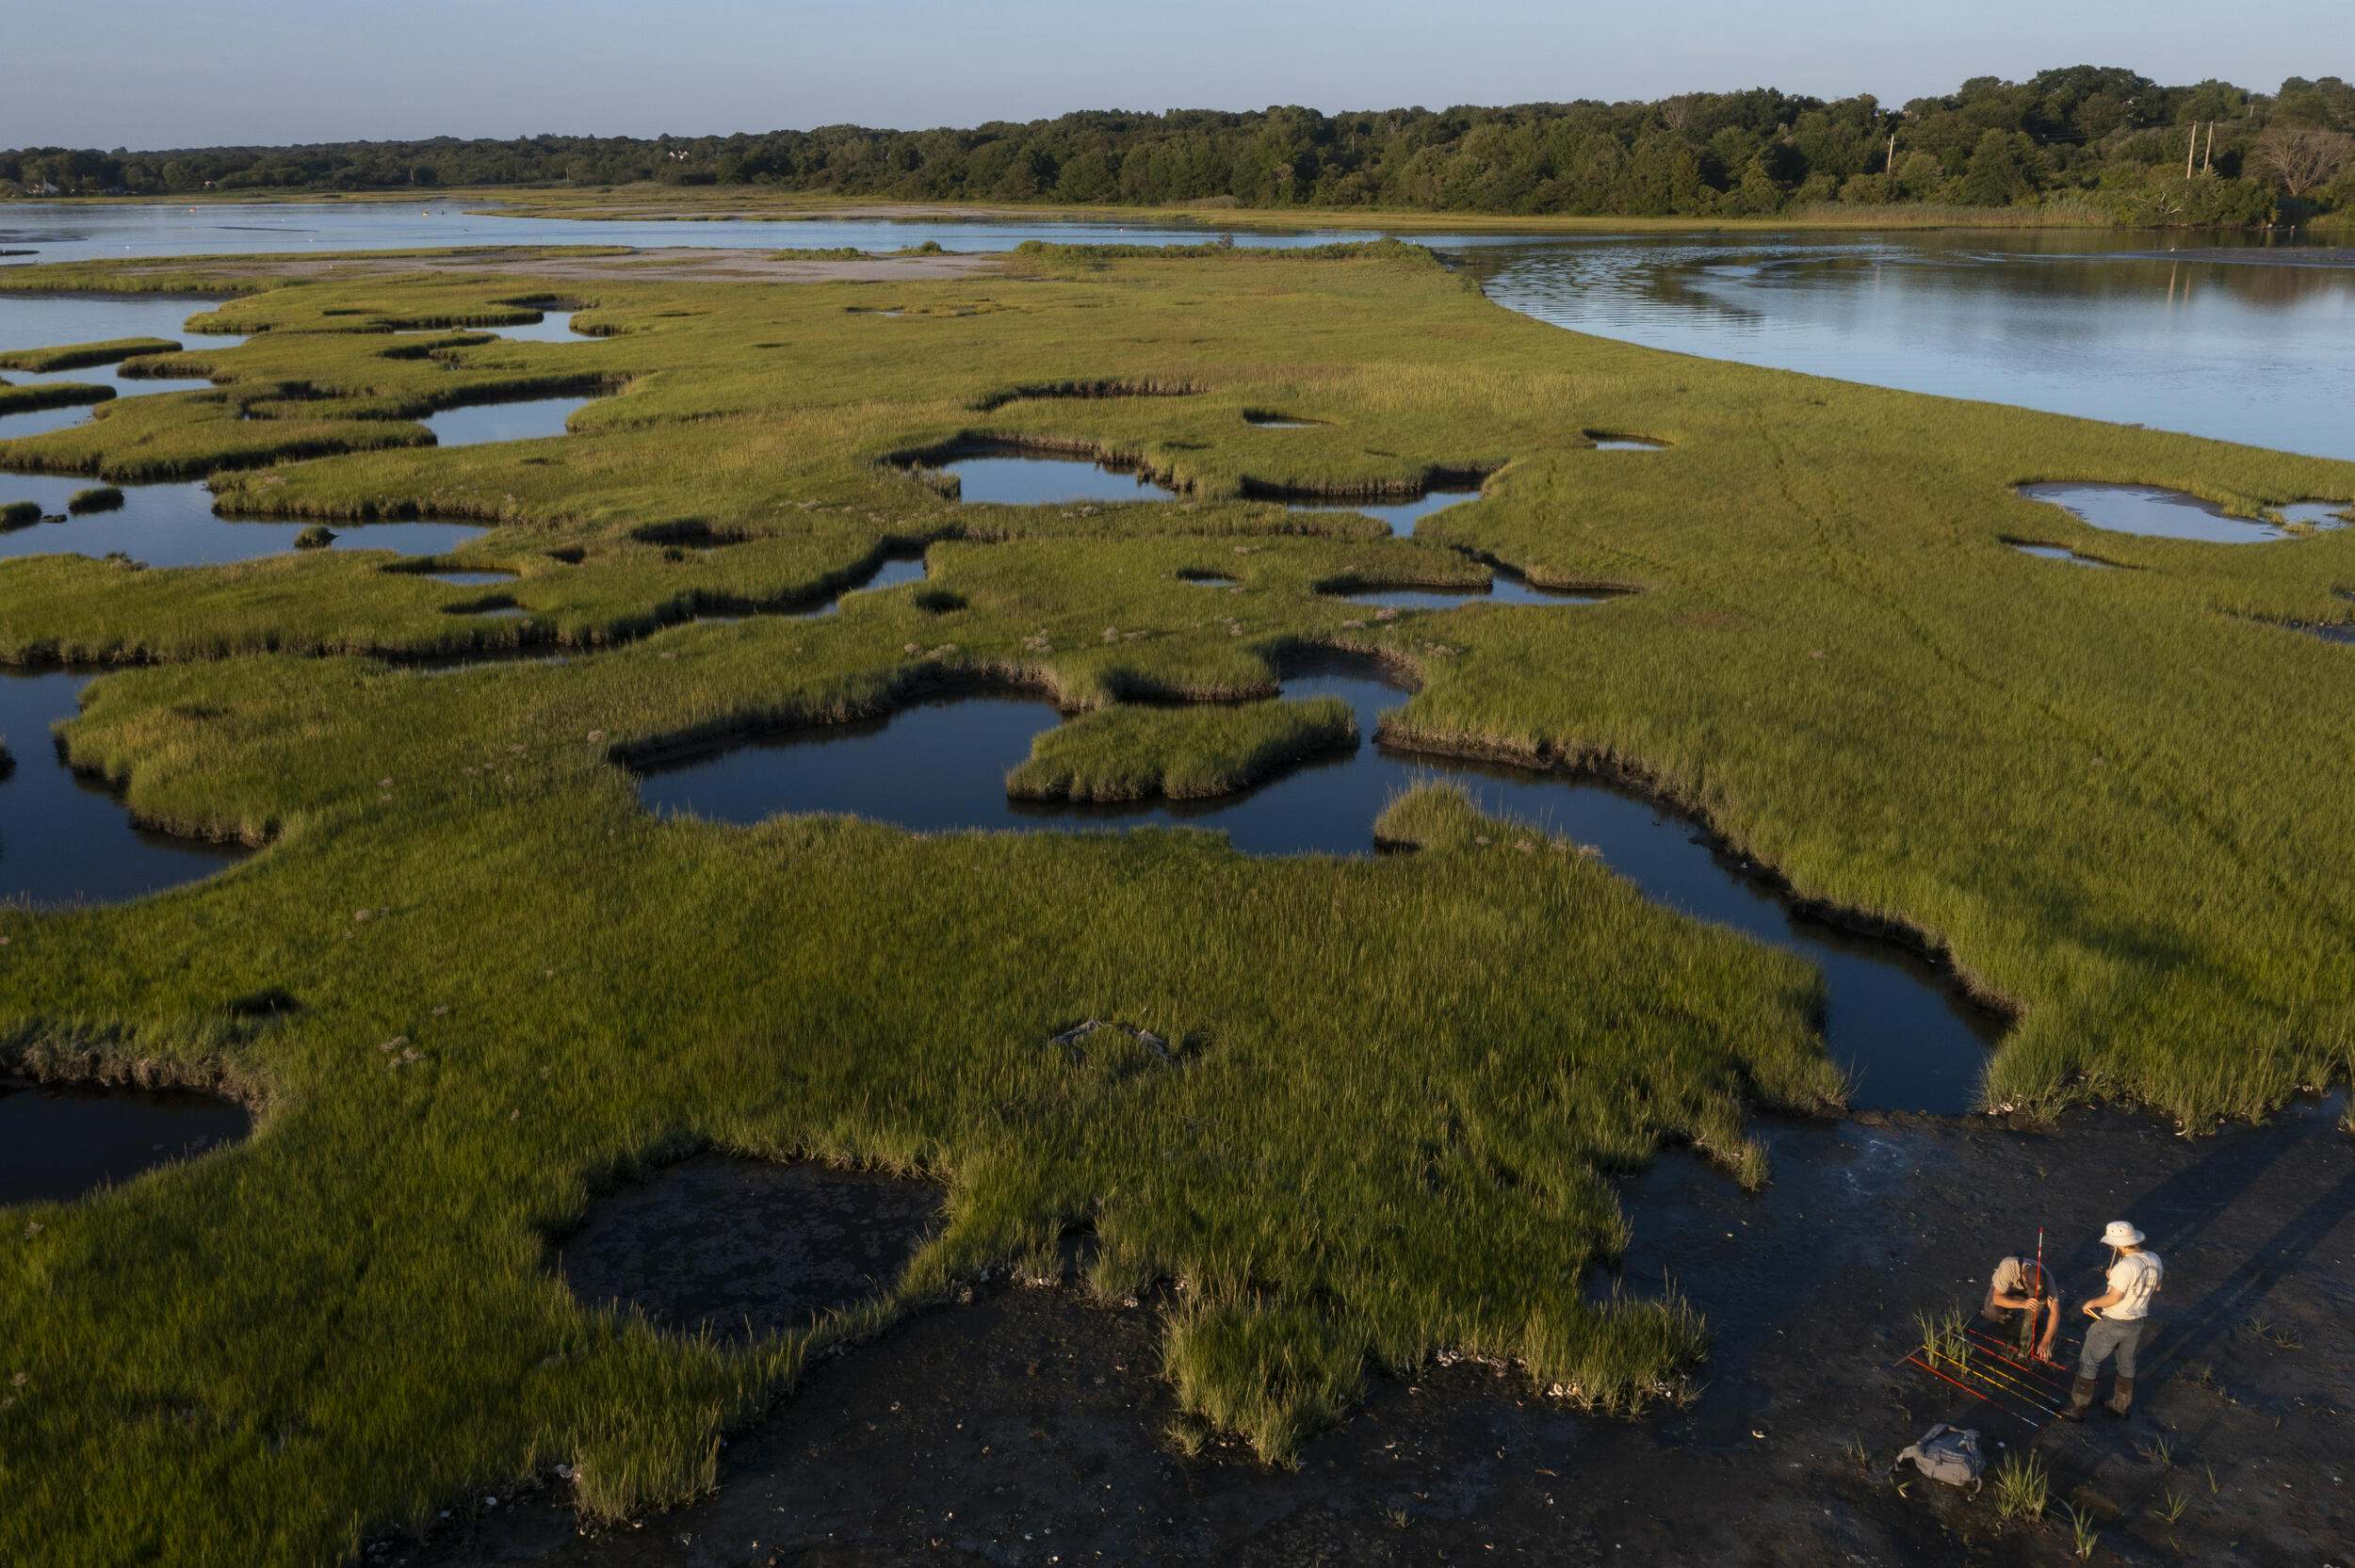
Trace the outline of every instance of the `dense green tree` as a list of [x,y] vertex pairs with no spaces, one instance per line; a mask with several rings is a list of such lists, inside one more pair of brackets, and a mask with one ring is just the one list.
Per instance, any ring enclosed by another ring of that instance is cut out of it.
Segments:
[[[2291,78],[2270,96],[2215,80],[2170,88],[2124,68],[2079,65],[2041,72],[2023,83],[1981,76],[1892,112],[1868,95],[1827,102],[1765,89],[1678,95],[1653,103],[1567,103],[1326,113],[1292,105],[1249,112],[1095,110],[1040,121],[901,132],[845,125],[724,137],[591,137],[544,135],[506,139],[99,152],[44,146],[0,153],[0,192],[162,195],[203,189],[364,189],[420,186],[725,184],[917,200],[1413,209],[1648,216],[1770,213],[1815,204],[2090,202],[2140,221],[2156,213],[2221,213],[2244,222],[2355,206],[2354,177],[2323,161],[2284,159],[2291,132],[2355,133],[2355,89],[2339,77]],[[2184,183],[2186,148],[2206,186]]]

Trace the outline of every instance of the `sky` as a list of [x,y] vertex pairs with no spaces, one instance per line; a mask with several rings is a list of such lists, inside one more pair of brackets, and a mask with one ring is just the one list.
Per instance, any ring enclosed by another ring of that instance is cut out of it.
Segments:
[[1921,0],[12,0],[0,57],[0,144],[154,148],[534,133],[701,135],[853,122],[902,129],[1047,117],[1079,108],[1255,108],[1286,102],[1327,110],[1595,98],[1650,99],[1681,91],[1768,86],[1826,98],[1868,91],[1893,105],[1986,73],[2019,79],[2047,66],[2120,64],[2169,84],[2217,76],[2269,91],[2287,75],[2355,74],[2355,20],[2346,0],[1990,0],[1932,5]]

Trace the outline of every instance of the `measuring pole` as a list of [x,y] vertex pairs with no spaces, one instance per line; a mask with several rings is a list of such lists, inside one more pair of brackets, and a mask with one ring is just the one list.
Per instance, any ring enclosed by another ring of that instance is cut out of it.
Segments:
[[1915,1356],[1908,1355],[1907,1361],[1960,1390],[1997,1412],[2021,1422],[2033,1430],[2040,1430],[2041,1424],[2013,1410],[1941,1371]]

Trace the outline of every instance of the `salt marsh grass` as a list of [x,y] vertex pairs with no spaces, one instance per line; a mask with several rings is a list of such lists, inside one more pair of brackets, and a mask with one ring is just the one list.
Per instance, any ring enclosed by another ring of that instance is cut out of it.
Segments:
[[[710,1484],[714,1435],[786,1392],[813,1335],[728,1350],[578,1307],[546,1268],[545,1241],[610,1182],[699,1146],[918,1169],[949,1184],[949,1223],[853,1334],[1086,1221],[1099,1241],[1089,1287],[1116,1300],[1182,1282],[1164,1347],[1186,1412],[1283,1462],[1379,1374],[1461,1350],[1604,1412],[1676,1397],[1707,1335],[1678,1299],[1590,1298],[1580,1284],[1628,1238],[1610,1176],[1683,1143],[1748,1182],[1765,1177],[1750,1110],[1835,1111],[1843,1087],[1820,1044],[1821,980],[1793,957],[1670,913],[1537,825],[1502,832],[1449,790],[1413,792],[1367,827],[1407,855],[1247,860],[1208,832],[917,835],[849,817],[784,816],[744,831],[644,813],[624,762],[767,730],[876,716],[950,687],[1018,682],[1080,717],[1031,761],[1067,794],[1225,787],[1338,733],[1313,707],[1145,708],[1139,701],[1271,697],[1288,657],[1350,647],[1414,676],[1388,741],[1630,778],[1686,807],[1807,900],[1948,956],[1962,982],[2017,1010],[1986,1094],[2033,1110],[2092,1095],[2149,1103],[2200,1126],[2347,1076],[2355,1046],[2355,788],[2345,765],[2347,654],[2270,623],[2333,620],[2355,571],[2355,530],[2243,549],[2105,535],[2097,548],[2137,572],[2055,573],[2006,546],[2034,513],[2012,486],[2050,476],[2168,485],[2245,507],[2355,493],[2347,465],[1646,352],[1511,317],[1409,247],[1275,259],[1031,251],[992,276],[877,285],[309,277],[281,289],[182,267],[17,271],[16,286],[207,284],[240,295],[200,321],[249,343],[153,363],[216,386],[123,401],[80,428],[0,445],[0,461],[120,479],[211,474],[223,509],[334,525],[398,515],[476,519],[490,530],[442,564],[509,572],[528,622],[450,616],[465,591],[347,549],[171,572],[62,555],[0,562],[0,658],[117,660],[61,738],[148,821],[269,846],[215,879],[123,907],[0,912],[0,1057],[26,1070],[231,1076],[264,1107],[250,1142],[0,1226],[0,1334],[26,1381],[0,1419],[11,1468],[0,1555],[28,1563],[199,1560],[210,1542],[261,1563],[312,1563],[479,1483],[568,1463],[592,1510],[628,1513]],[[1113,509],[962,505],[884,461],[975,435],[1128,451],[1181,481],[1183,499]],[[411,416],[453,396],[586,378],[615,387],[559,439],[432,450]],[[1383,618],[1317,591],[1329,583],[1476,583],[1490,558],[1539,580],[1639,590],[1575,615],[1496,604]],[[1398,541],[1374,520],[1251,499],[1253,486],[1379,489],[1489,471],[1483,494]],[[560,292],[601,334],[577,345],[445,341],[409,357],[393,328],[493,322]],[[1052,1034],[1093,1016],[1197,1043],[1169,1061],[1049,1049]],[[581,655],[422,677],[401,660],[536,642]],[[915,546],[928,580],[788,618]],[[997,397],[1010,387],[1186,385],[1189,396]],[[1590,447],[1584,429],[1647,430],[1673,445],[1637,461]],[[1242,418],[1268,407],[1324,422],[1273,440]],[[908,305],[887,334],[845,306]]]

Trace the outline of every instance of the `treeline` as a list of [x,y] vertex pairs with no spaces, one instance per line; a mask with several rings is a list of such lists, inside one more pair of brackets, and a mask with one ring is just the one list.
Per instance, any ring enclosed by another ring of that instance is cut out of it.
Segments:
[[628,184],[748,186],[908,200],[1443,210],[1507,214],[1746,217],[1836,204],[2054,208],[2133,223],[2246,225],[2355,210],[2355,88],[2338,77],[2291,78],[2270,95],[2216,81],[2168,88],[2124,69],[2085,66],[2044,72],[2021,84],[1986,76],[1892,111],[1867,95],[1829,102],[1766,89],[1679,95],[1654,103],[1578,103],[1328,114],[1293,106],[1255,111],[1080,112],[1047,121],[909,132],[845,126],[723,137],[459,138],[135,153],[37,148],[0,154],[0,182],[27,194],[172,195],[201,191]]

